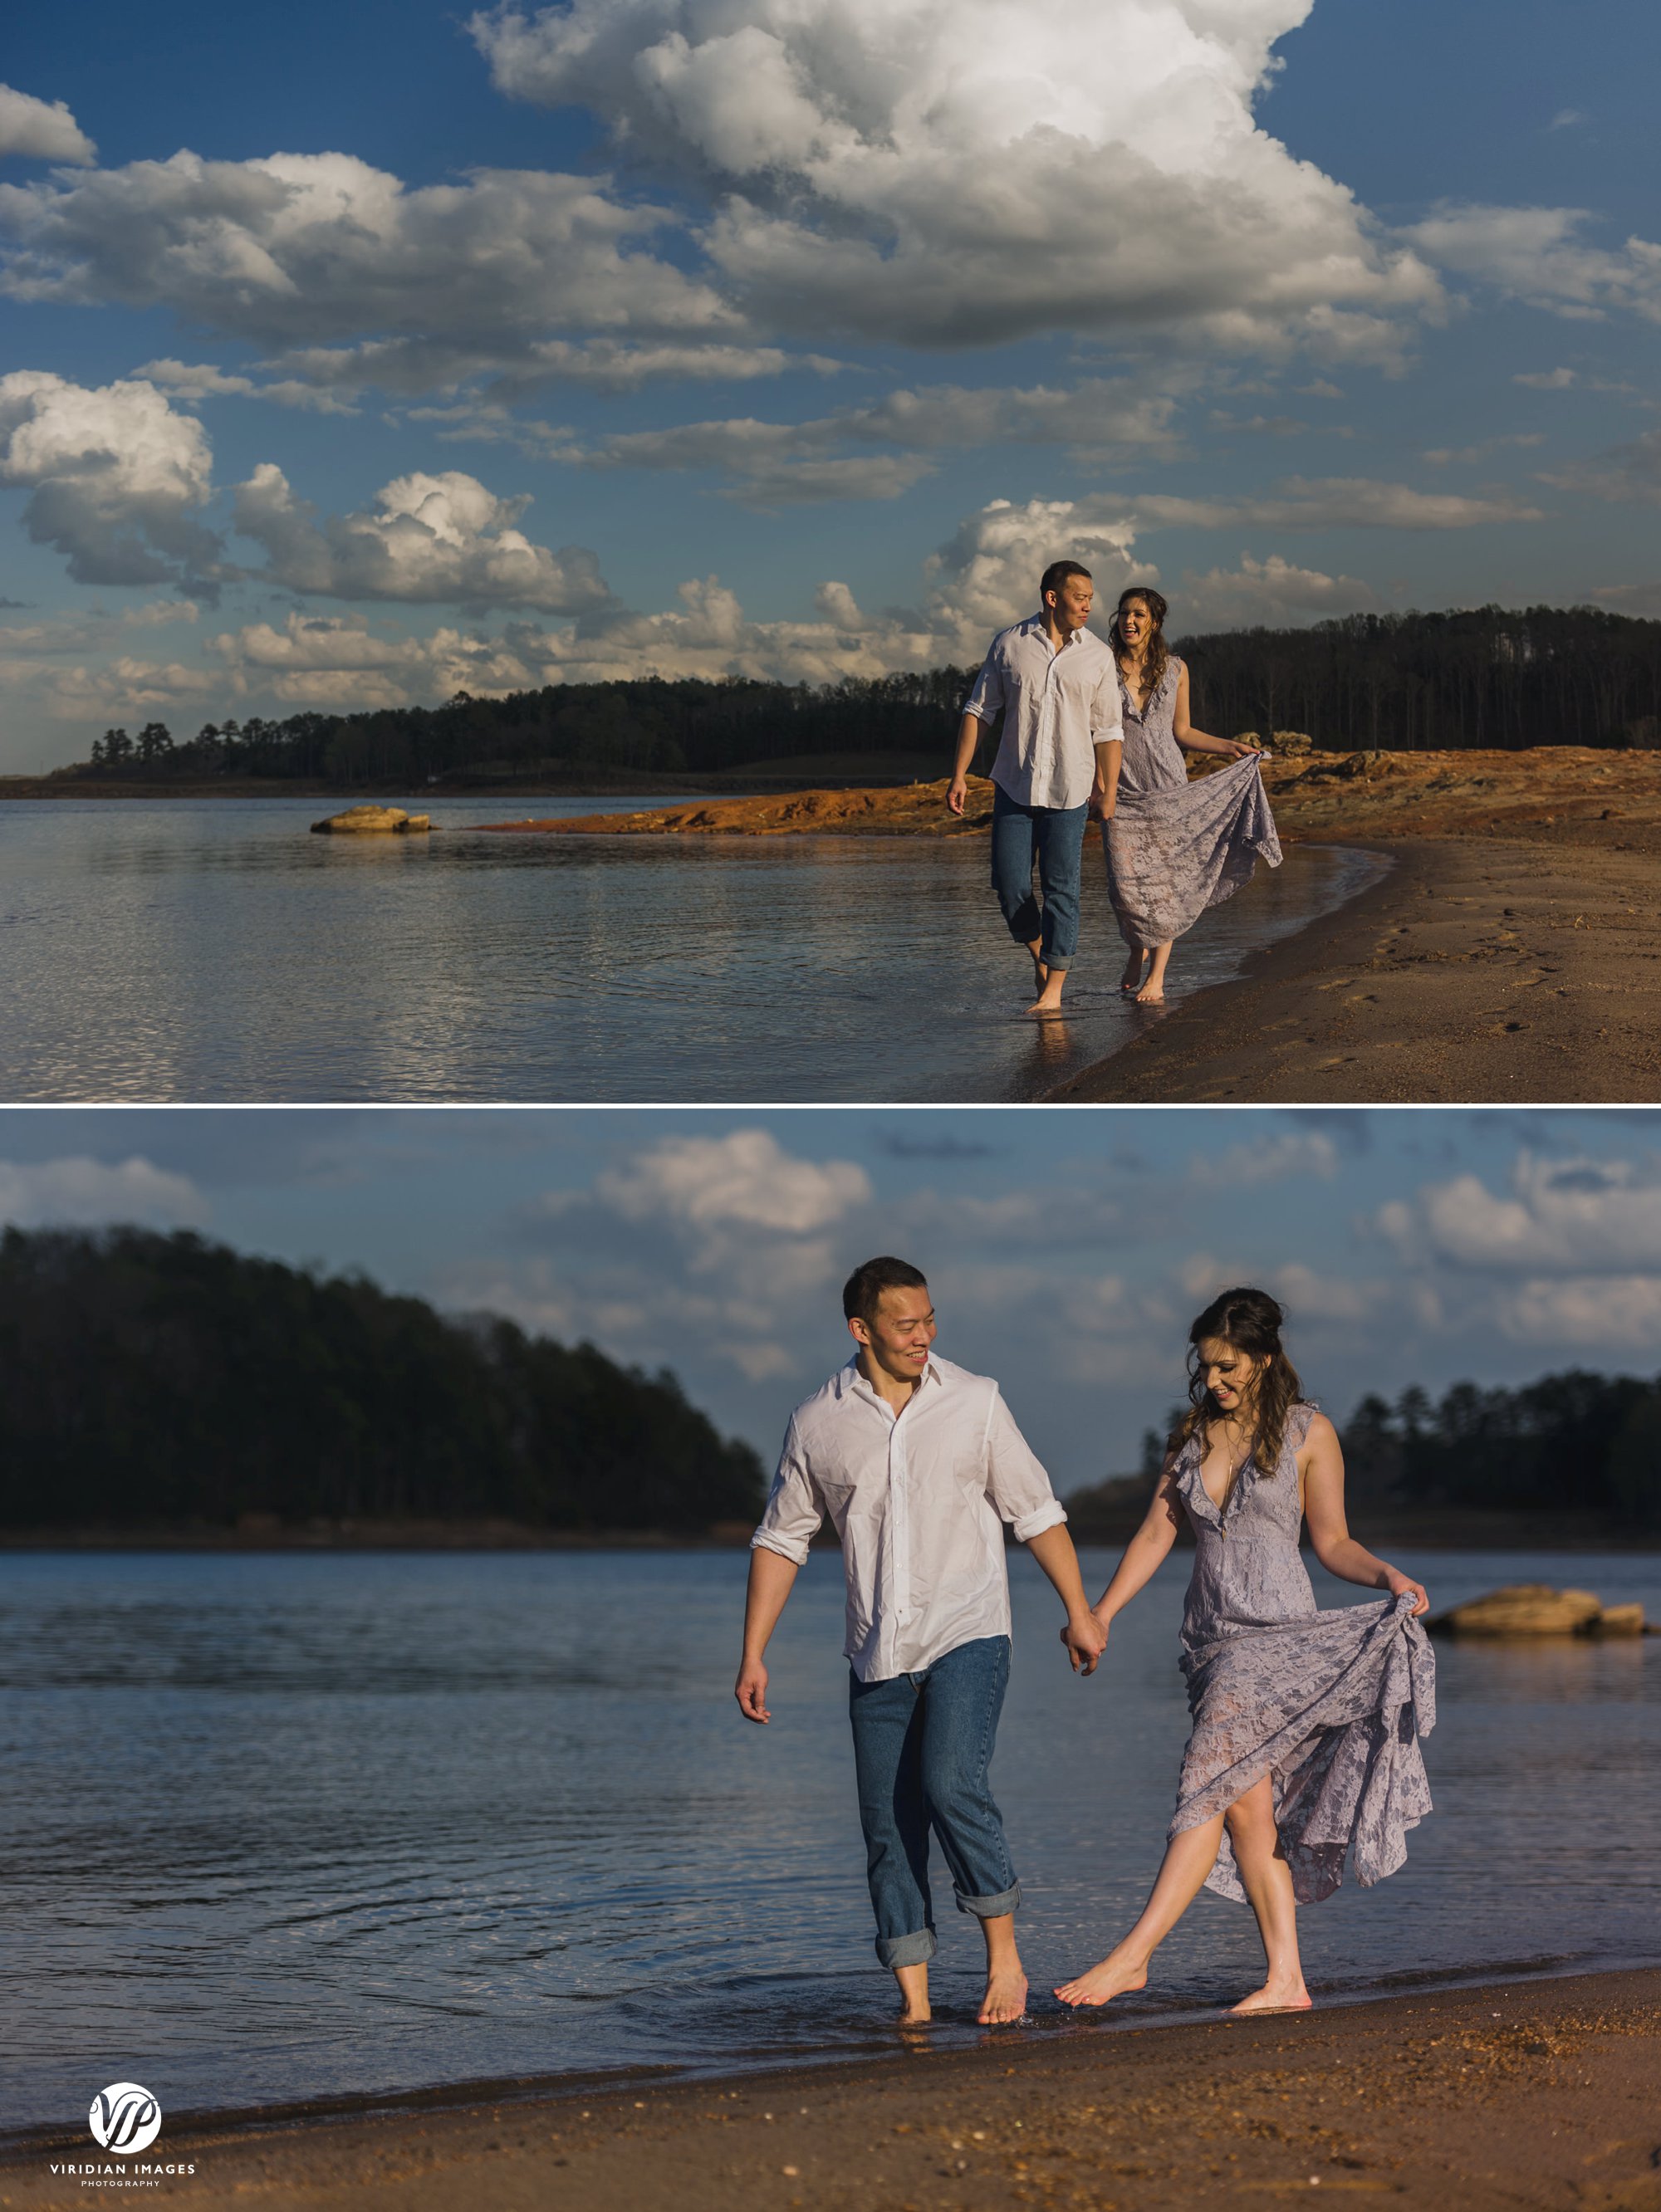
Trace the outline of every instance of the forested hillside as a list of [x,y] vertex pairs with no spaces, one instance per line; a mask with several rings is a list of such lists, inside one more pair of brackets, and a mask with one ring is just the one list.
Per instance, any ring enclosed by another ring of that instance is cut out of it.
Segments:
[[[211,722],[181,741],[162,723],[107,730],[94,742],[89,761],[58,773],[72,780],[166,781],[272,778],[404,787],[612,773],[707,775],[819,754],[935,756],[946,774],[958,713],[975,672],[946,666],[814,688],[739,678],[715,683],[685,679],[558,685],[489,700],[459,694],[444,706]],[[1220,734],[1298,729],[1327,749],[1519,748],[1538,744],[1652,747],[1661,743],[1661,623],[1586,608],[1487,609],[1439,614],[1358,615],[1301,629],[1255,629],[1193,635],[1177,642],[1191,666],[1195,721]]]
[[0,1528],[229,1525],[251,1514],[281,1521],[502,1518],[551,1530],[660,1530],[688,1534],[759,1513],[763,1470],[750,1446],[722,1438],[670,1376],[624,1369],[587,1343],[569,1348],[499,1319],[451,1320],[417,1297],[391,1296],[361,1277],[327,1277],[234,1252],[189,1233],[25,1231],[8,1230],[0,1245]]

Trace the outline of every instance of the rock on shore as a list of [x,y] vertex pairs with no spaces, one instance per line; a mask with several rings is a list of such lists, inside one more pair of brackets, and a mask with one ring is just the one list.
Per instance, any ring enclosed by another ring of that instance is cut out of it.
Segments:
[[1559,1590],[1545,1584],[1506,1586],[1429,1620],[1426,1625],[1433,1633],[1488,1638],[1562,1636],[1641,1635],[1646,1632],[1642,1607],[1639,1603],[1605,1607],[1593,1593],[1572,1589]]
[[363,803],[310,825],[314,834],[405,834],[430,832],[432,825],[429,814],[412,815],[399,808]]

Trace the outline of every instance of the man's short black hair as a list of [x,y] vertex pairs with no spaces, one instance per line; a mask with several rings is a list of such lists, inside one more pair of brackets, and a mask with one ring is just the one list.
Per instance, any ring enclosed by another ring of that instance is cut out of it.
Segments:
[[1047,603],[1047,596],[1052,590],[1059,594],[1065,582],[1071,577],[1078,576],[1093,581],[1091,572],[1078,562],[1069,560],[1062,560],[1051,563],[1043,573],[1040,585],[1041,605]]
[[874,1322],[883,1292],[892,1288],[928,1288],[925,1276],[912,1265],[893,1256],[879,1256],[864,1262],[849,1279],[843,1289],[843,1310],[846,1319],[860,1318],[869,1327]]

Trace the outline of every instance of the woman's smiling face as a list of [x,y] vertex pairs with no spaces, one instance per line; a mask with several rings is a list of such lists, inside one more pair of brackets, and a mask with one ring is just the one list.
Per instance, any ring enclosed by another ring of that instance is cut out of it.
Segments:
[[1203,1338],[1197,1347],[1206,1386],[1212,1401],[1225,1416],[1247,1410],[1255,1400],[1262,1373],[1269,1364],[1268,1358],[1254,1356],[1220,1338]]

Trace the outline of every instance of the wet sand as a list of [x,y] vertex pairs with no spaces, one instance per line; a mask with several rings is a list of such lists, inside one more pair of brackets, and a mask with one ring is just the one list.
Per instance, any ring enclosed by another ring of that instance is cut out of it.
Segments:
[[1049,1095],[1061,1103],[1650,1103],[1661,1097],[1661,949],[1652,921],[1661,898],[1661,857],[1519,842],[1410,839],[1372,844],[1396,862],[1390,875],[1323,921],[1252,958],[1238,981],[1148,1012],[1146,1033]]
[[[204,2207],[295,2207],[295,2212],[540,2212],[549,2206],[611,2212],[670,2202],[689,2212],[993,2212],[1013,2204],[1129,2212],[1248,2204],[1337,2192],[1449,2211],[1658,2212],[1661,2188],[1661,1970],[1646,1969],[1391,1997],[1287,2015],[1115,2031],[1100,2026],[1037,2039],[1005,2030],[971,2051],[931,2052],[926,2036],[900,2040],[884,2061],[558,2097],[532,2095],[445,2108],[427,2101],[362,2117],[228,2128],[167,2129],[150,2156],[195,2164],[193,2178],[163,2183],[156,2194]],[[13,2152],[0,2165],[0,2201],[23,2212],[88,2202],[77,2179],[48,2174],[49,2157],[82,2159],[84,2139]]]

